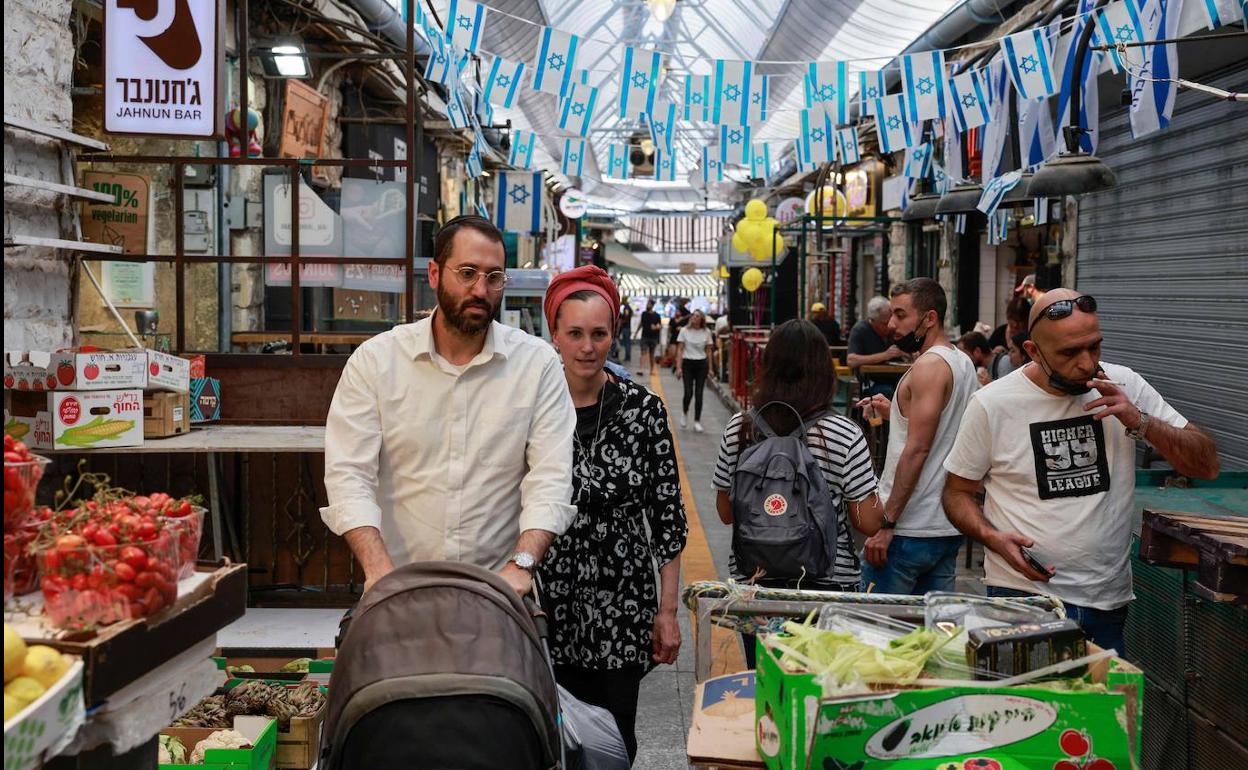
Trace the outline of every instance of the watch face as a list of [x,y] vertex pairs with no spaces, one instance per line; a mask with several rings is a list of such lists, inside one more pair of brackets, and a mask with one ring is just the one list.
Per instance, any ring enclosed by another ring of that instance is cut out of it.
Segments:
[[512,557],[512,561],[519,567],[526,570],[531,569],[535,566],[536,560],[532,554],[525,552],[518,552]]

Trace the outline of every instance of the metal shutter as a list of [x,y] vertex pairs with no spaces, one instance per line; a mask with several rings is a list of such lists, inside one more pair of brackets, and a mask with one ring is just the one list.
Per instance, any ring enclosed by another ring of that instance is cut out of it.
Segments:
[[[1078,223],[1077,288],[1099,299],[1105,360],[1130,367],[1150,382],[1175,409],[1216,436],[1223,469],[1248,469],[1248,108],[1196,92],[1180,91],[1169,128],[1136,141],[1131,135],[1125,108],[1102,116],[1098,155],[1117,172],[1117,187],[1080,199]],[[1242,67],[1201,81],[1232,91],[1248,91],[1248,72]]]

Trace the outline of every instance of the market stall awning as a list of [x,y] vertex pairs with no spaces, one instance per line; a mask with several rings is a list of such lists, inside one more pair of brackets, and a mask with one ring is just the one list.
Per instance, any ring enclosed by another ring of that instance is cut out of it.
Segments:
[[660,299],[682,297],[693,299],[701,298],[709,300],[718,297],[721,280],[715,274],[686,274],[667,273],[648,276],[626,274],[621,276],[619,282],[622,294],[632,297],[643,297]]
[[613,241],[608,240],[604,242],[606,260],[621,270],[646,275],[658,275],[656,270],[634,254],[627,247]]

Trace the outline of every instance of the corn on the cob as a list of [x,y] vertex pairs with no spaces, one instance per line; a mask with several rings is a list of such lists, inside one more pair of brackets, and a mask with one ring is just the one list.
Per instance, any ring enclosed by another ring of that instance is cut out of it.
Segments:
[[30,432],[30,424],[11,419],[5,424],[4,431],[5,434],[11,436],[16,440],[22,440]]
[[68,429],[56,440],[60,443],[79,446],[89,446],[98,441],[112,439],[132,429],[135,424],[135,420],[106,420],[102,417],[98,417],[85,425]]

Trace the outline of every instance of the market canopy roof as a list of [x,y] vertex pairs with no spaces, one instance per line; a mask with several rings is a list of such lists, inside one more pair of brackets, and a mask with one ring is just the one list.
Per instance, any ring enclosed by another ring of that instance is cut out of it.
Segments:
[[611,240],[604,241],[605,259],[622,270],[647,275],[657,275],[657,271],[630,251],[627,247]]

